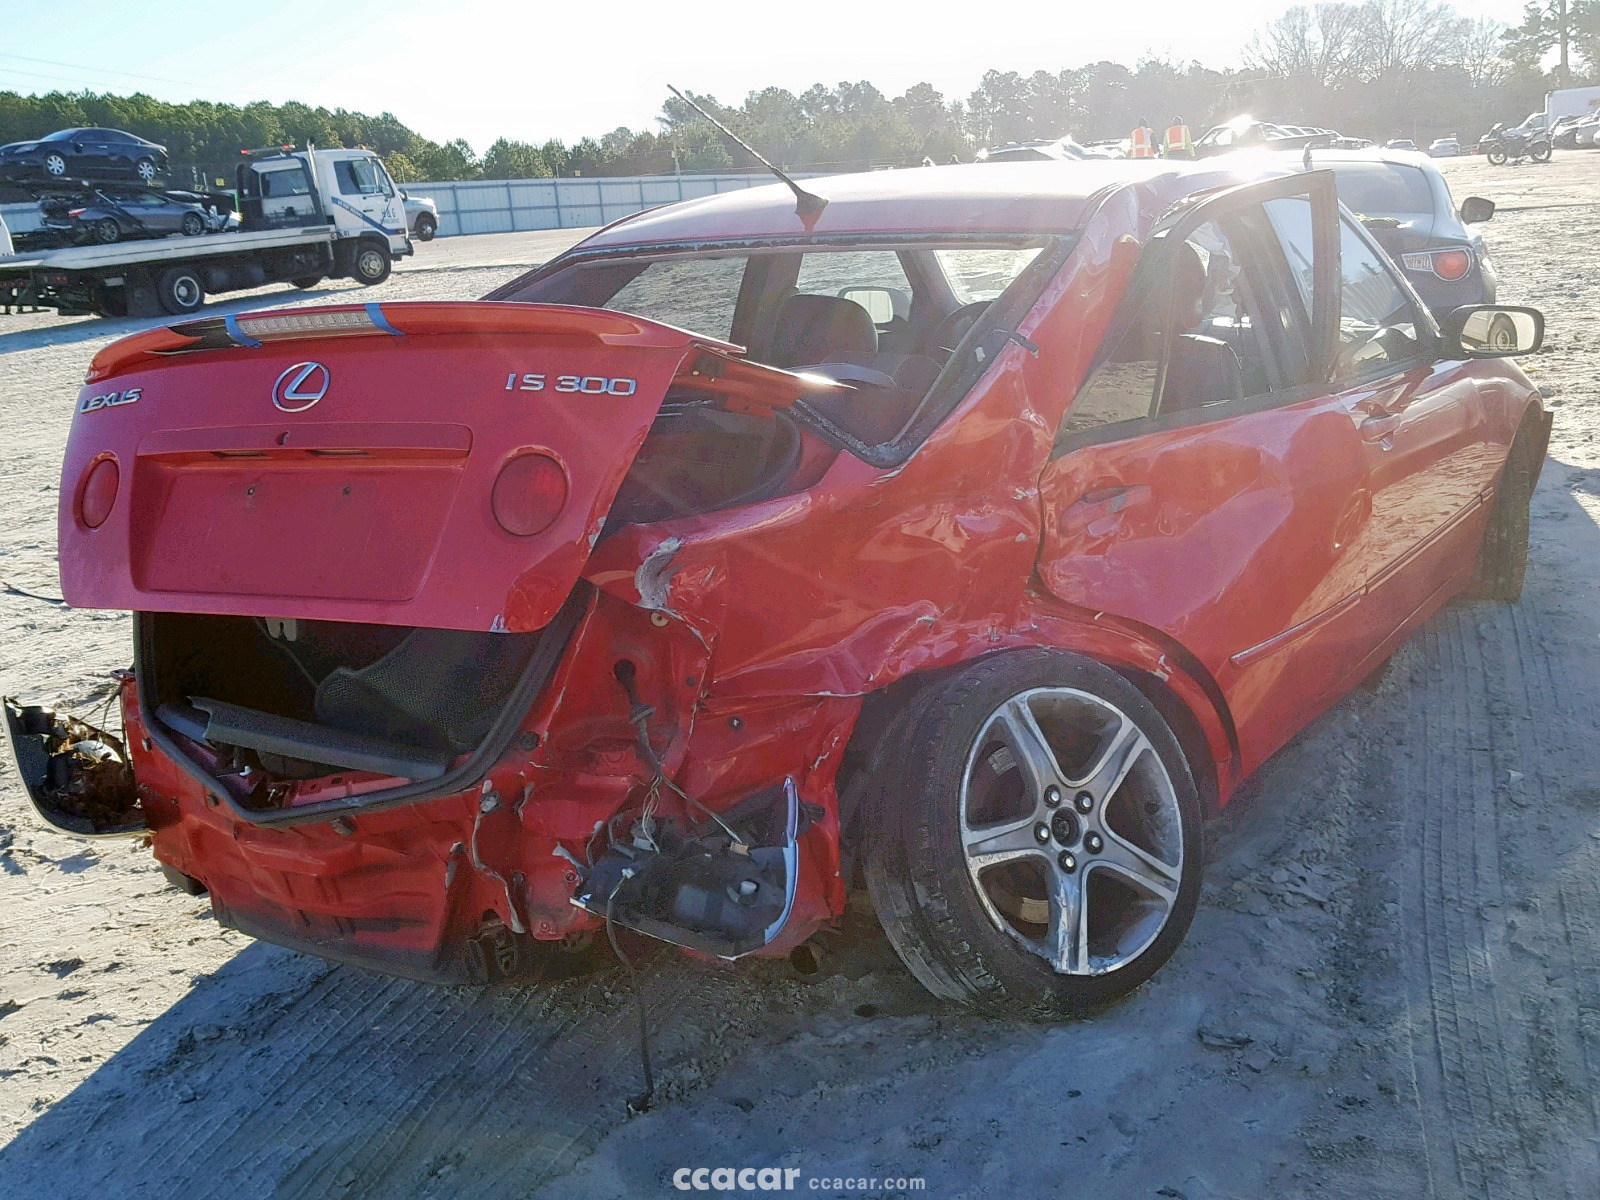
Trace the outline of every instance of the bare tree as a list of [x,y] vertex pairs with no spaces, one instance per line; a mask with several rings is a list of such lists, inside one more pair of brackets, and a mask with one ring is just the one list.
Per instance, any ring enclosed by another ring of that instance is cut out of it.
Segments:
[[1247,66],[1292,82],[1295,86],[1322,89],[1337,88],[1352,78],[1358,58],[1360,38],[1365,20],[1365,8],[1352,3],[1322,3],[1313,7],[1293,6],[1255,36],[1244,55]]
[[1427,69],[1460,61],[1466,32],[1471,23],[1449,5],[1421,0],[1369,0],[1362,8],[1361,26],[1362,72],[1367,79],[1383,79],[1396,73]]
[[1505,80],[1510,67],[1504,56],[1504,37],[1506,25],[1488,18],[1480,18],[1467,24],[1462,36],[1460,64],[1476,87],[1497,86]]

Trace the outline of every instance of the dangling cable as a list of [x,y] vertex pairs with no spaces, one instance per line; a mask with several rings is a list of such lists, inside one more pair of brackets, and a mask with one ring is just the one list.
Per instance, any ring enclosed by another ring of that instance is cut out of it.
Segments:
[[614,953],[626,969],[634,996],[639,1022],[640,1049],[644,1084],[644,1092],[627,1100],[626,1109],[629,1116],[639,1115],[651,1109],[655,1089],[648,1037],[647,1014],[642,988],[636,968],[622,950],[615,935],[613,919],[613,907],[616,897],[622,886],[634,873],[626,869],[606,900],[605,923],[607,939]]

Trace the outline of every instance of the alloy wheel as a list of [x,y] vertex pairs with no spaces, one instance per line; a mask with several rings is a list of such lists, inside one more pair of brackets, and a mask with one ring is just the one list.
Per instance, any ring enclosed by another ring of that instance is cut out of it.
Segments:
[[1136,722],[1106,699],[1071,688],[1038,688],[1013,696],[992,714],[970,748],[961,794],[960,828],[968,872],[984,910],[994,925],[1064,975],[1104,975],[1132,962],[1151,946],[1174,911],[1184,868],[1183,824],[1176,789],[1161,758]]

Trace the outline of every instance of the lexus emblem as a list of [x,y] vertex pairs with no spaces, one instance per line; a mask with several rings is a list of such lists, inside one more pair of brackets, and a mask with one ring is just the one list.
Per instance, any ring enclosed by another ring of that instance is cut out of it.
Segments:
[[329,371],[323,364],[315,362],[302,362],[289,367],[278,378],[273,388],[272,397],[275,407],[286,413],[297,413],[307,410],[323,398],[328,390],[331,380]]

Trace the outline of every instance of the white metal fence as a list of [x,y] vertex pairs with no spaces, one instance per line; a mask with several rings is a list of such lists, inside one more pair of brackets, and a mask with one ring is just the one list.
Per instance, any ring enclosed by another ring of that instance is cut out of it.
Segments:
[[772,178],[764,174],[695,174],[689,175],[595,178],[562,178],[498,181],[450,181],[406,184],[403,188],[413,196],[431,198],[439,208],[439,236],[598,226],[658,205],[771,183]]

